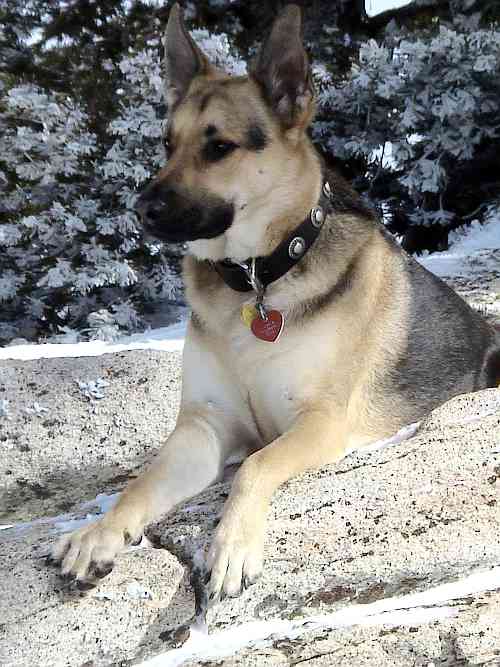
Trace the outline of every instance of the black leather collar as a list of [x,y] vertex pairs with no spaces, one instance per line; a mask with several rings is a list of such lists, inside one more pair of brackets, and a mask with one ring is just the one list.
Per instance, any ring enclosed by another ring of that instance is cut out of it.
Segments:
[[[331,191],[329,182],[325,181],[323,185],[318,205],[314,207],[304,221],[296,227],[292,233],[284,239],[270,255],[255,258],[255,276],[264,289],[284,275],[301,260],[314,243],[320,232],[327,215],[331,212]],[[239,292],[248,292],[255,288],[250,284],[248,271],[254,259],[249,258],[240,264],[228,260],[213,262],[213,266],[226,284],[232,289]]]

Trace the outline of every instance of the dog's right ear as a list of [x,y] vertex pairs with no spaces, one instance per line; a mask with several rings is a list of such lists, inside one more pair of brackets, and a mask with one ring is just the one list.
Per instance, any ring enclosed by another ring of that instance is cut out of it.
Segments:
[[166,92],[168,105],[172,108],[177,105],[187,92],[192,81],[196,76],[208,72],[210,65],[206,57],[197,46],[187,31],[180,6],[176,2],[171,9],[164,39],[167,86]]

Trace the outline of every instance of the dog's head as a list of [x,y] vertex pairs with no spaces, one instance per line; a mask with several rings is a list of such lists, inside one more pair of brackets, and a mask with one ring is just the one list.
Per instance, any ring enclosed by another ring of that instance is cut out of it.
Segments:
[[301,13],[297,6],[289,5],[276,20],[269,36],[246,77],[231,77],[211,65],[187,32],[178,4],[171,11],[166,32],[167,95],[170,113],[167,138],[169,157],[167,164],[140,195],[137,208],[147,229],[161,239],[174,242],[188,242],[193,253],[202,258],[221,259],[225,257],[243,259],[262,250],[260,244],[270,221],[286,217],[291,210],[304,208],[300,201],[302,190],[310,192],[312,171],[317,178],[319,166],[305,132],[314,114],[313,92],[307,56],[302,45]]

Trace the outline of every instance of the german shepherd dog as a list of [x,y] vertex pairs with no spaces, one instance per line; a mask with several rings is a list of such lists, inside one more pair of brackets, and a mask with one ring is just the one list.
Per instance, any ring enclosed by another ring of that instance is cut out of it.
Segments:
[[181,407],[175,429],[148,468],[127,486],[116,505],[101,520],[62,538],[53,549],[52,559],[83,588],[110,571],[117,553],[140,537],[145,526],[220,479],[226,462],[237,455],[244,461],[238,471],[207,557],[207,591],[212,601],[237,594],[261,575],[266,515],[273,492],[286,480],[308,469],[338,462],[347,450],[389,436],[453,396],[495,385],[500,378],[500,345],[495,331],[445,284],[413,260],[386,234],[374,214],[337,174],[326,170],[307,133],[316,107],[308,60],[302,44],[301,12],[291,4],[278,16],[247,76],[232,77],[212,66],[187,33],[179,6],[173,6],[166,31],[167,94],[170,113],[168,140],[170,159],[139,197],[138,210],[147,230],[165,241],[188,242],[183,271],[187,298],[192,309],[184,351]]

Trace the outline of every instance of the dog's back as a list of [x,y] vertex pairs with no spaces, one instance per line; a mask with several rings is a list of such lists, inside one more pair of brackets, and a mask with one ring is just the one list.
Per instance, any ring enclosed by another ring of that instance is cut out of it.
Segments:
[[449,286],[410,257],[405,254],[403,268],[409,288],[409,299],[410,309],[406,333],[406,350],[395,359],[384,380],[388,401],[393,393],[406,398],[409,413],[407,417],[410,421],[421,418],[423,414],[455,395],[498,385],[500,378],[500,347],[498,337],[492,327],[458,295]]

